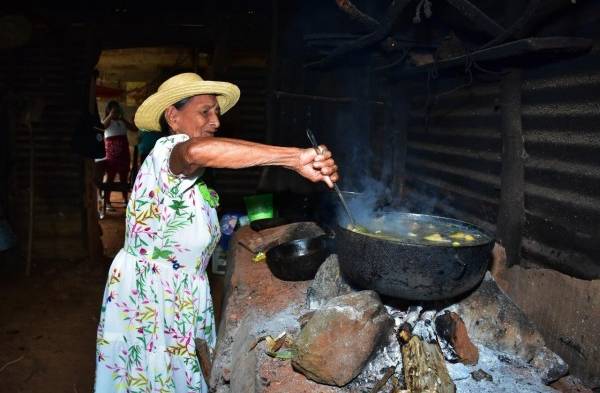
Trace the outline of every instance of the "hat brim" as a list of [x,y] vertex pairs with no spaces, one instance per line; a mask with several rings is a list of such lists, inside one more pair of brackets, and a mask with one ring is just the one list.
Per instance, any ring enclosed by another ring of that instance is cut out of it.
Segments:
[[225,113],[237,103],[240,97],[240,89],[235,85],[227,82],[213,81],[197,81],[185,85],[159,91],[148,97],[140,106],[136,112],[134,119],[135,125],[140,129],[155,131],[161,131],[160,118],[168,107],[187,97],[206,94],[215,95],[220,108],[221,115]]

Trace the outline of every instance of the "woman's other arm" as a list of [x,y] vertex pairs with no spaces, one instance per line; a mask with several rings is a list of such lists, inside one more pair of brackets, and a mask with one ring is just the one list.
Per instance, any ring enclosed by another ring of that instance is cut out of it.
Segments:
[[105,118],[101,120],[102,125],[106,128],[107,128],[110,124],[115,115],[115,111],[113,108]]

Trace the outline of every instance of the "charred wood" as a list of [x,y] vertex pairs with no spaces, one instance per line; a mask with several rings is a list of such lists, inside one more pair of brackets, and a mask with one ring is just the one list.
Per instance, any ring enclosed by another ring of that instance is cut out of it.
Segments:
[[[452,361],[459,361],[465,364],[477,364],[479,357],[479,352],[477,348],[471,341],[468,335],[466,327],[463,321],[458,314],[446,311],[444,314],[438,316],[435,320],[435,327],[438,339],[443,350],[445,344],[449,347],[447,351],[443,351],[447,360]],[[447,353],[456,355],[456,359],[448,359]]]
[[493,377],[482,369],[477,370],[470,373],[472,378],[477,381],[486,380],[491,382],[493,381]]
[[396,334],[397,338],[400,343],[401,344],[405,344],[409,342],[412,337],[412,326],[408,323],[404,322],[399,328]]
[[375,19],[361,11],[349,0],[336,0],[338,7],[345,12],[352,18],[371,30],[376,30],[381,26],[379,22]]
[[387,382],[394,373],[395,371],[395,367],[389,367],[386,371],[382,378],[380,379],[370,391],[370,393],[376,393],[380,391],[386,384]]

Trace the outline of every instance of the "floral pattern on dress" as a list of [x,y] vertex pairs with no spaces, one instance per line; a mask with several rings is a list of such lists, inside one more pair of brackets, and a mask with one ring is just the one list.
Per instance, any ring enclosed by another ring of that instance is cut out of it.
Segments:
[[216,339],[213,308],[208,281],[205,271],[220,235],[220,230],[213,199],[205,198],[206,186],[196,178],[176,176],[169,171],[169,155],[175,145],[188,139],[187,135],[179,134],[159,139],[139,170],[126,211],[126,232],[124,246],[113,260],[106,285],[97,336],[97,359],[95,389],[96,393],[137,392],[208,392],[195,351],[195,338],[205,339],[210,347],[214,347]]

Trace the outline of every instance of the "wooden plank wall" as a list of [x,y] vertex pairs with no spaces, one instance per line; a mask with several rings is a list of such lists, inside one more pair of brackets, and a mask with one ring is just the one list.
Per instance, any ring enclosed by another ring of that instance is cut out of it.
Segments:
[[[58,28],[41,25],[34,28],[32,39],[26,46],[4,50],[2,66],[0,73],[9,120],[6,128],[8,146],[6,182],[7,186],[3,193],[7,201],[9,221],[17,232],[20,254],[26,256],[28,243],[30,211],[33,213],[32,241],[32,259],[38,263],[53,260],[82,258],[86,256],[83,204],[83,159],[72,151],[71,138],[82,112],[86,107],[90,72],[95,62],[91,59],[95,56],[85,27],[66,27]],[[29,202],[33,185],[33,203]]]

